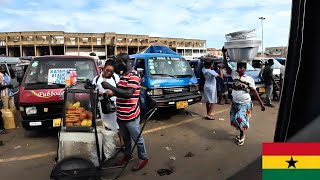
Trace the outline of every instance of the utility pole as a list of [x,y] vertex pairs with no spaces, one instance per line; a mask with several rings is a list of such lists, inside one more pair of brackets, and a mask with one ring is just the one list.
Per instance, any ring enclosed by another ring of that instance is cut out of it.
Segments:
[[261,19],[262,34],[262,57],[264,57],[264,45],[263,47],[264,42],[264,38],[263,35],[264,37],[263,24],[263,20],[267,19],[263,17],[259,17],[260,21]]

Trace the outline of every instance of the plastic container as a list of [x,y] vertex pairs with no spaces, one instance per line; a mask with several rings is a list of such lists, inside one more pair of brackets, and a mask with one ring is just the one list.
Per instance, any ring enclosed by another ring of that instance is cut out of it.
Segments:
[[66,87],[70,87],[71,85],[71,75],[70,77],[71,73],[72,72],[68,71],[66,73],[66,78],[65,76],[66,82],[65,83]]
[[239,62],[251,62],[256,56],[258,52],[261,42],[260,40],[241,40],[236,41],[231,41],[223,43],[225,44],[224,46],[227,50],[230,60],[230,61]]
[[70,72],[70,83],[73,87],[74,86],[77,84],[77,74],[75,70],[74,70]]
[[224,46],[226,49],[237,48],[241,48],[256,47],[260,47],[261,43],[261,40],[241,40],[236,41],[232,41],[226,42],[225,41]]
[[4,127],[6,129],[12,129],[16,128],[15,120],[14,115],[9,109],[1,109],[3,121]]

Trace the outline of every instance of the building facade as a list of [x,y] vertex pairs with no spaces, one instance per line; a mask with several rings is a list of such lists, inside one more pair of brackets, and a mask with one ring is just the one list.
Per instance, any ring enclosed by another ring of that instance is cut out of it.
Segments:
[[207,55],[211,56],[215,56],[218,57],[223,56],[222,50],[221,49],[211,48],[207,48]]
[[105,57],[111,55],[116,55],[122,52],[130,54],[137,53],[147,47],[152,43],[159,42],[169,47],[181,55],[188,59],[191,58],[200,57],[206,52],[206,40],[159,37],[151,37],[147,35],[121,34],[112,33],[108,32],[104,33],[72,33],[60,31],[34,31],[30,32],[0,32],[0,55],[5,55],[15,57],[35,56],[52,55],[84,55],[86,56],[93,52],[100,57]]
[[287,53],[287,47],[285,46],[279,46],[277,47],[268,47],[265,49],[265,53],[272,56],[273,55],[282,57],[286,57]]

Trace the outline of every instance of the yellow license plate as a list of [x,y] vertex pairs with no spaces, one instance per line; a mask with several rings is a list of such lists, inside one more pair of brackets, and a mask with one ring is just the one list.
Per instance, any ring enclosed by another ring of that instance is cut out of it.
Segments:
[[182,109],[188,107],[188,102],[186,101],[181,101],[176,103],[176,108],[178,109]]
[[56,118],[58,119],[53,119],[53,127],[59,127],[61,124],[62,119],[60,118]]
[[262,93],[266,92],[265,91],[265,88],[259,88],[259,92]]

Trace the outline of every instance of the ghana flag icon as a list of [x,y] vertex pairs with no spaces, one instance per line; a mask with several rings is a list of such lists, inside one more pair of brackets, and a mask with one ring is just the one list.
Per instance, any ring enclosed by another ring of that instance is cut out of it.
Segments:
[[262,172],[263,180],[320,180],[320,143],[263,143],[262,152]]

